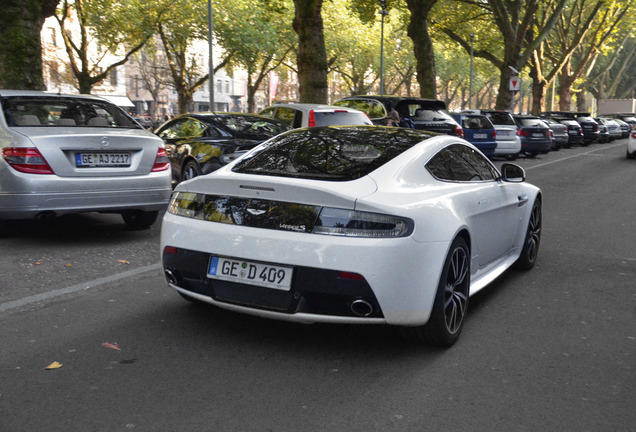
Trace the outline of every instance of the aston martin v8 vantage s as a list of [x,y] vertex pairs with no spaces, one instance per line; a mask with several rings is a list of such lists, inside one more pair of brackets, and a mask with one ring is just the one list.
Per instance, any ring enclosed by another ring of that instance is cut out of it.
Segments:
[[429,133],[411,129],[374,126],[302,128],[276,136],[215,172],[179,184],[163,221],[161,237],[162,261],[168,284],[186,299],[209,303],[231,310],[288,321],[395,325],[412,340],[445,347],[454,343],[462,330],[470,295],[476,293],[513,265],[526,271],[535,265],[541,236],[542,193],[536,186],[526,183],[523,168],[505,163],[500,171],[474,146],[458,137]]

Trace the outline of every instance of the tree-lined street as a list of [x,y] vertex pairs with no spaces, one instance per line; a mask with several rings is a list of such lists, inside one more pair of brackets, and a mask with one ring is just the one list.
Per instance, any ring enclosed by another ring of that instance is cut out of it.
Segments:
[[[39,431],[170,431],[193,430],[238,431],[433,431],[445,430],[502,431],[631,431],[636,423],[636,379],[635,375],[636,325],[634,282],[636,275],[634,186],[636,179],[633,161],[625,159],[625,141],[580,147],[516,161],[526,169],[528,180],[544,191],[544,228],[538,266],[529,273],[509,271],[473,300],[461,340],[447,351],[405,343],[392,328],[367,326],[299,325],[260,319],[187,303],[166,286],[159,265],[159,224],[146,231],[129,231],[117,216],[93,214],[63,218],[52,226],[33,221],[16,222],[10,238],[0,239],[0,324],[3,346],[0,356],[0,430],[8,432]],[[44,370],[55,361],[61,368]]]

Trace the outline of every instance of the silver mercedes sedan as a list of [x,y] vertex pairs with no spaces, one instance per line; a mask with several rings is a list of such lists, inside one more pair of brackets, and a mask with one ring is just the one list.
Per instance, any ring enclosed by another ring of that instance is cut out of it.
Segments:
[[6,222],[11,219],[44,218],[73,213],[96,212],[121,214],[125,223],[134,228],[146,228],[154,223],[160,210],[166,209],[171,193],[171,171],[163,141],[144,129],[120,108],[100,97],[84,95],[64,95],[34,91],[0,90],[0,233],[6,229]]

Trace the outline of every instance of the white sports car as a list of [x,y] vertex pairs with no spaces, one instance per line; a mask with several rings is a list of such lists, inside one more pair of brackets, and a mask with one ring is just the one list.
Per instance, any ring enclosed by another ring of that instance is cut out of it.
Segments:
[[179,184],[163,221],[161,239],[163,265],[168,284],[187,299],[210,303],[227,309],[270,318],[300,322],[361,323],[399,325],[410,338],[433,345],[450,346],[461,333],[469,298],[513,265],[528,270],[536,263],[541,233],[541,190],[525,182],[524,169],[512,164],[503,164],[501,172],[476,148],[461,138],[407,129],[376,126],[349,126],[299,129],[272,138],[233,163],[207,175]]

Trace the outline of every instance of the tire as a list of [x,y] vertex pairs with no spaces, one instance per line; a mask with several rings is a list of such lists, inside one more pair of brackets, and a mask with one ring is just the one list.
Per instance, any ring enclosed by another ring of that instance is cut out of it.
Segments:
[[526,152],[525,154],[526,158],[535,158],[537,156],[537,152]]
[[198,163],[190,159],[183,167],[181,171],[181,181],[183,181],[191,179],[201,175],[202,174],[202,170]]
[[443,347],[450,347],[455,343],[461,332],[464,323],[468,305],[470,285],[470,251],[464,238],[458,237],[453,242],[443,267],[435,298],[431,315],[428,322],[424,326],[414,327],[404,327],[402,332],[408,339],[429,345]]
[[509,161],[513,161],[517,159],[518,155],[518,153],[514,154],[507,154],[505,157],[505,159]]
[[538,257],[541,236],[542,224],[542,204],[540,198],[538,197],[533,205],[532,211],[530,217],[526,234],[520,256],[515,263],[515,269],[527,271],[533,268]]
[[128,211],[121,214],[125,223],[130,227],[136,229],[146,229],[155,223],[158,216],[159,211]]

